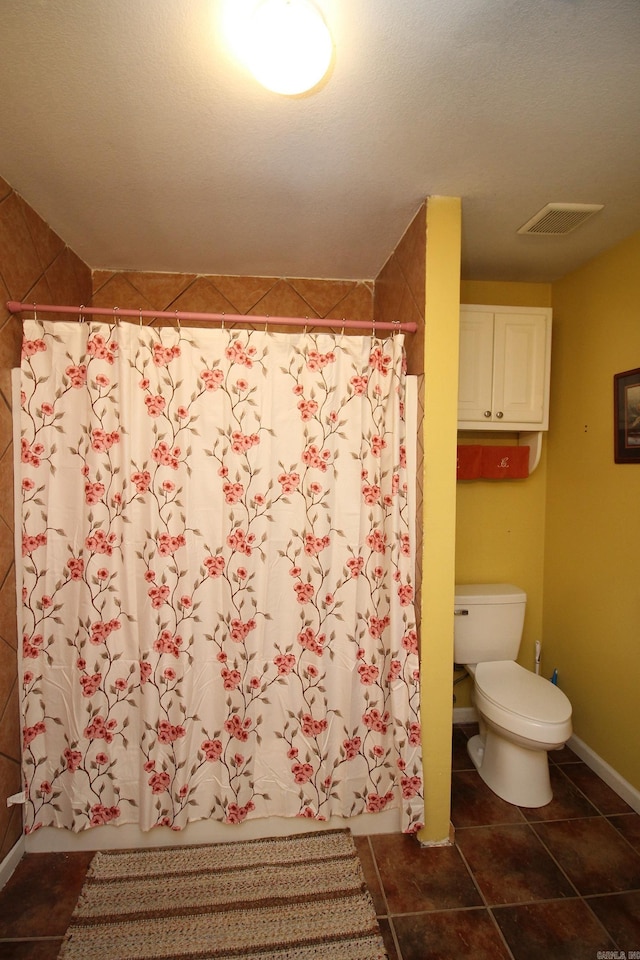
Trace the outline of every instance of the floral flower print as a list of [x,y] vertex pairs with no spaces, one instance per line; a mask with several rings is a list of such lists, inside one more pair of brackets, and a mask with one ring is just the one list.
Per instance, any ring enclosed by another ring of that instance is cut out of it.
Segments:
[[68,560],[66,565],[69,570],[70,576],[72,580],[78,580],[82,579],[84,572],[84,560],[81,558],[73,558],[73,557]]
[[217,577],[221,576],[225,568],[225,558],[221,555],[214,556],[216,557],[210,556],[204,559],[204,564],[210,577]]
[[277,478],[282,487],[282,492],[285,494],[293,493],[298,487],[300,483],[300,478],[299,474],[295,472],[289,473],[281,473]]
[[380,674],[379,668],[372,664],[361,663],[358,667],[358,671],[360,678],[362,684],[367,685],[373,684],[377,681]]
[[108,534],[101,530],[96,530],[93,534],[86,538],[85,545],[88,550],[94,553],[105,554],[109,556],[113,555],[113,546],[116,541],[116,535],[113,533]]
[[317,737],[326,731],[328,727],[328,723],[325,718],[319,719],[314,719],[310,714],[305,713],[302,718],[301,728],[304,735],[310,737]]
[[152,790],[152,794],[159,794],[165,792],[169,787],[171,780],[169,774],[165,771],[153,773],[149,779],[148,783]]
[[304,604],[312,600],[315,593],[315,589],[311,583],[307,582],[308,583],[299,583],[294,585],[294,589],[297,595],[297,599],[300,604]]
[[408,652],[414,654],[418,654],[418,648],[417,633],[415,630],[411,630],[402,637],[402,647]]
[[173,554],[180,548],[186,545],[186,539],[183,534],[172,536],[166,533],[161,533],[158,538],[157,543],[157,551],[160,556],[165,557]]
[[153,346],[152,357],[153,363],[158,367],[167,367],[171,361],[181,355],[181,351],[179,346],[175,345],[171,347],[166,347],[159,343],[155,343]]
[[46,533],[40,533],[34,536],[29,536],[23,535],[22,540],[22,556],[24,557],[32,553],[40,547],[47,545],[47,537]]
[[100,687],[102,680],[102,673],[97,673],[90,676],[84,676],[80,678],[80,682],[83,689],[83,696],[88,698],[93,696]]
[[91,434],[91,446],[94,451],[99,452],[105,452],[111,448],[114,444],[119,443],[120,439],[120,435],[118,431],[107,432],[101,428],[94,428]]
[[71,772],[75,772],[79,769],[83,756],[79,750],[73,750],[67,747],[63,752],[63,756],[66,765],[66,769]]
[[313,400],[300,400],[297,405],[302,421],[309,421],[314,417],[318,410],[318,404]]
[[351,577],[354,578],[358,577],[362,570],[364,566],[364,559],[361,557],[353,557],[348,560],[346,565],[349,569]]
[[345,753],[346,759],[351,760],[358,756],[362,745],[361,737],[356,736],[350,739],[346,739],[343,743],[343,748]]
[[220,759],[223,751],[223,747],[222,742],[218,739],[214,740],[206,740],[200,745],[205,755],[205,759],[209,762],[214,762]]
[[302,452],[302,461],[310,468],[314,468],[326,472],[328,463],[331,455],[329,450],[325,448],[321,452],[316,444],[311,444]]
[[250,369],[253,365],[253,358],[256,354],[256,349],[252,346],[246,348],[241,344],[239,340],[235,340],[225,349],[225,357],[233,363],[242,364]]
[[87,482],[85,485],[85,502],[90,505],[95,505],[101,500],[105,492],[105,488],[103,484],[99,482]]
[[36,659],[40,655],[40,651],[44,642],[44,638],[42,634],[37,634],[30,637],[23,635],[23,646],[22,650],[24,659]]
[[111,822],[119,817],[121,813],[120,808],[116,805],[108,807],[100,803],[92,805],[90,812],[90,822],[91,826],[97,826],[104,825]]
[[326,639],[325,634],[315,634],[311,627],[307,627],[305,630],[299,633],[297,638],[300,645],[309,651],[319,656],[323,656]]
[[248,451],[253,447],[258,445],[260,441],[258,434],[254,433],[250,435],[245,435],[240,431],[233,431],[231,435],[232,445],[231,443],[231,448],[234,453],[244,453]]
[[146,396],[144,402],[147,408],[148,415],[152,417],[158,417],[162,415],[166,407],[166,401],[160,394],[155,396]]
[[291,654],[279,654],[274,658],[274,662],[280,675],[284,676],[288,675],[295,666],[296,662],[296,658]]
[[249,735],[249,730],[251,726],[251,720],[247,717],[243,722],[236,713],[234,714],[225,721],[224,726],[225,731],[232,737],[242,742],[247,742]]
[[228,504],[238,503],[242,498],[244,494],[244,488],[242,484],[238,483],[225,483],[223,486],[223,490],[225,497],[225,502]]
[[152,449],[151,453],[152,459],[161,465],[168,466],[175,470],[179,469],[179,459],[182,452],[180,447],[176,446],[171,450],[165,441],[161,441]]
[[369,365],[375,369],[384,376],[388,374],[391,363],[391,356],[383,353],[382,349],[380,347],[376,347],[371,353],[369,359]]
[[27,440],[23,437],[21,440],[21,459],[22,463],[27,463],[37,468],[40,464],[42,455],[44,452],[44,446],[40,443],[29,444]]
[[118,347],[117,343],[107,343],[102,335],[96,334],[88,340],[86,349],[89,354],[97,359],[106,361],[110,364],[115,363],[115,357]]
[[413,602],[414,591],[412,586],[408,584],[400,584],[397,591],[401,606],[407,606]]
[[31,357],[41,351],[46,351],[46,342],[40,338],[33,340],[28,340],[24,337],[22,344],[22,359]]
[[180,656],[180,647],[182,646],[183,640],[181,636],[172,634],[168,629],[163,629],[154,642],[153,648],[156,652],[173,654],[172,655],[177,658]]
[[159,742],[165,744],[172,743],[186,735],[186,728],[182,725],[173,725],[165,720],[161,720],[158,725],[157,733]]
[[[418,663],[406,514],[404,452],[398,404],[403,397],[396,343],[321,334],[287,338],[286,359],[280,359],[279,334],[140,328],[125,323],[106,334],[90,323],[60,344],[47,334],[45,349],[27,347],[21,452],[25,550],[23,669],[26,778],[31,802],[26,829],[66,820],[69,804],[50,800],[71,785],[84,804],[73,804],[75,828],[141,818],[143,829],[163,825],[176,830],[202,815],[234,824],[271,813],[324,820],[341,807],[364,812],[403,806],[403,830],[419,828],[421,793]],[[46,670],[68,657],[76,718],[59,726]],[[67,477],[83,523],[67,533],[50,496]],[[283,795],[262,797],[259,761],[262,742],[274,744],[271,761]],[[276,405],[262,402],[261,389],[281,362]],[[129,383],[126,354],[111,344],[131,336],[134,378]],[[55,625],[71,608],[84,611],[70,634]],[[57,378],[46,377],[49,355],[59,348],[63,360]],[[36,343],[43,325],[37,325],[25,338]],[[396,703],[405,701],[409,710],[396,717]],[[64,471],[63,445],[74,467]],[[348,709],[339,697],[349,689]],[[126,778],[132,762],[139,774]]]
[[68,366],[65,371],[66,374],[69,378],[71,386],[75,389],[80,389],[86,386],[87,380],[87,369],[85,364],[81,364],[76,366]]

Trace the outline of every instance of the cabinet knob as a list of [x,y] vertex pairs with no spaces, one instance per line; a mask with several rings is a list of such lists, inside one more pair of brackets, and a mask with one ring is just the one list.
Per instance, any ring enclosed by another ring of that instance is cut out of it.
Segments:
[[489,410],[485,410],[484,413],[484,417],[486,418],[490,418],[491,416],[491,411]]
[[502,411],[498,411],[496,414],[496,416],[498,419],[502,419],[503,417],[503,413]]

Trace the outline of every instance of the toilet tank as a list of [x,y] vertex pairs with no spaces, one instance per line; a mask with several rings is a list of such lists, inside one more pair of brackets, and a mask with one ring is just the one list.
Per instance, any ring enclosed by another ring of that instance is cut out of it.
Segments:
[[526,593],[514,584],[457,584],[455,590],[454,625],[454,661],[460,664],[473,664],[486,661],[515,660],[518,654],[523,628],[526,603]]

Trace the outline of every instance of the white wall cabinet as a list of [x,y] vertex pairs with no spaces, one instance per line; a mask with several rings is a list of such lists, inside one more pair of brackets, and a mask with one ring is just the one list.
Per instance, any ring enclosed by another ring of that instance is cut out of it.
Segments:
[[551,309],[472,305],[461,305],[460,338],[458,428],[464,430],[513,431],[533,431],[548,430],[551,341]]

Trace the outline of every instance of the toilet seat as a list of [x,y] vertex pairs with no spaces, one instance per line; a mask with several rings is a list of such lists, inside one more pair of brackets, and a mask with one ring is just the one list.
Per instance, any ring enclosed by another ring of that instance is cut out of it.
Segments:
[[572,733],[571,720],[572,710],[570,701],[559,688],[544,678],[529,671],[513,661],[489,661],[477,664],[474,671],[476,700],[479,711],[489,720],[508,731],[535,742],[563,745]]

